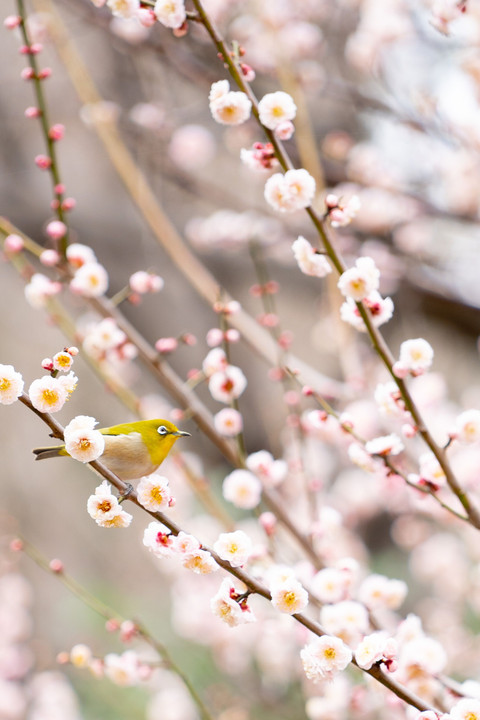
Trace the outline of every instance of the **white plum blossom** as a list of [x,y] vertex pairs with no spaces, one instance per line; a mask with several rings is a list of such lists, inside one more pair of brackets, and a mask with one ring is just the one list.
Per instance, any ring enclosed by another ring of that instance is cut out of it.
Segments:
[[398,385],[393,381],[385,383],[380,383],[375,387],[374,398],[382,415],[386,415],[403,416],[405,412],[403,401]]
[[174,550],[181,555],[188,555],[196,553],[197,551],[201,549],[201,545],[199,541],[193,535],[185,533],[184,531],[180,531],[177,536],[172,537]]
[[58,371],[66,372],[70,369],[72,365],[74,360],[73,356],[67,350],[56,353],[52,359],[53,364],[53,368]]
[[392,455],[396,455],[400,453],[404,450],[404,446],[400,438],[394,433],[392,434],[375,438],[365,443],[365,450],[372,455],[378,455],[383,456]]
[[226,476],[223,482],[222,490],[224,498],[239,508],[246,509],[251,509],[257,506],[260,502],[262,489],[261,484],[257,477],[248,470],[236,469]]
[[350,582],[350,578],[345,572],[338,568],[323,568],[317,572],[311,580],[310,587],[312,594],[323,603],[334,603],[346,599]]
[[96,262],[96,256],[92,248],[80,243],[72,243],[67,246],[66,255],[68,261],[71,266],[77,269],[83,265],[88,263],[92,263]]
[[384,632],[376,632],[369,635],[365,636],[357,647],[354,654],[357,664],[363,669],[369,669],[376,663],[387,661],[387,668],[395,661],[397,653],[397,644],[395,639],[391,638]]
[[0,364],[0,404],[7,405],[14,403],[23,392],[24,382],[21,374],[15,370],[13,366],[11,365]]
[[363,604],[352,600],[345,600],[332,604],[324,605],[321,610],[320,615],[320,622],[325,631],[341,638],[349,644],[358,643],[362,636],[366,634],[369,628],[369,618],[367,610]]
[[[377,327],[389,321],[393,314],[394,307],[393,302],[390,297],[382,298],[378,291],[373,291],[370,295],[364,298],[363,302],[370,316],[372,324]],[[349,296],[341,306],[340,311],[341,319],[351,325],[357,330],[361,332],[366,332],[366,327],[354,300]]]
[[431,451],[423,454],[419,457],[419,476],[418,481],[422,484],[428,484],[438,489],[446,485],[446,477],[443,469],[437,459]]
[[294,578],[289,578],[282,582],[274,583],[271,588],[271,602],[276,609],[283,613],[290,614],[294,614],[302,612],[308,604],[308,593],[298,580]]
[[208,574],[216,571],[220,568],[209,551],[202,549],[197,550],[189,553],[185,553],[182,557],[182,566],[191,570],[197,574]]
[[450,716],[450,720],[480,720],[480,700],[476,698],[462,698],[450,708],[449,714]]
[[315,682],[325,679],[331,680],[336,673],[345,669],[352,659],[352,652],[341,639],[327,635],[316,638],[313,642],[307,645],[302,649],[300,654],[304,670],[307,678]]
[[243,431],[243,419],[241,414],[233,408],[225,408],[216,413],[213,419],[216,431],[221,435],[225,437],[233,437]]
[[230,627],[234,627],[249,622],[257,620],[245,601],[238,603],[236,599],[240,594],[234,587],[230,578],[225,578],[216,594],[211,600],[210,605],[212,612]]
[[303,236],[299,236],[292,244],[292,248],[295,258],[300,270],[306,275],[318,277],[324,277],[332,272],[332,267],[325,255],[317,251]]
[[168,508],[172,503],[173,498],[170,491],[168,479],[156,473],[142,477],[137,486],[137,497],[140,504],[149,511],[159,511]]
[[88,513],[100,527],[127,527],[133,519],[131,515],[123,511],[122,507],[117,498],[111,491],[111,486],[105,479],[96,489],[94,494],[89,497],[87,503],[87,509]]
[[165,26],[172,29],[180,28],[186,20],[186,14],[184,0],[156,0],[154,8],[154,13],[158,21]]
[[328,210],[328,218],[332,227],[344,227],[351,223],[351,222],[357,214],[361,206],[361,202],[359,197],[354,195],[347,200],[341,200],[334,195],[327,195],[326,202]]
[[34,407],[41,412],[47,412],[52,413],[60,411],[68,398],[68,393],[66,387],[60,382],[60,378],[55,378],[49,375],[46,375],[33,381],[29,387],[28,394]]
[[297,108],[292,98],[288,93],[281,91],[276,92],[268,93],[263,96],[259,102],[258,107],[260,122],[269,129],[274,130],[283,123],[295,119]]
[[106,4],[109,8],[114,16],[125,18],[130,18],[135,17],[137,13],[140,6],[139,0],[107,0]]
[[228,361],[225,352],[222,348],[216,347],[209,351],[204,359],[202,365],[202,369],[207,378],[217,372],[225,370],[228,365]]
[[358,600],[371,610],[375,610],[379,608],[397,609],[401,605],[407,594],[408,589],[405,582],[397,579],[390,579],[385,576],[378,574],[372,574],[364,579],[358,591]]
[[140,270],[132,274],[129,279],[129,285],[133,292],[140,294],[153,293],[161,291],[164,286],[164,280],[160,276],[153,273]]
[[244,392],[247,384],[247,379],[240,368],[232,365],[227,365],[224,370],[215,372],[210,376],[208,384],[209,390],[213,398],[219,402],[228,403],[237,398]]
[[163,558],[170,558],[174,556],[175,552],[175,538],[167,527],[161,523],[154,521],[148,525],[144,532],[143,539],[143,543],[156,557]]
[[87,668],[90,664],[93,657],[92,651],[90,647],[84,644],[77,644],[71,648],[69,655],[70,662],[77,668]]
[[409,669],[419,668],[425,672],[430,674],[435,675],[443,671],[447,663],[447,655],[442,645],[435,639],[422,635],[411,640],[401,647],[399,658],[402,669],[406,671]]
[[87,416],[77,416],[64,429],[65,448],[68,454],[73,458],[83,463],[90,462],[99,458],[105,450],[105,438],[99,431],[94,429],[97,422],[94,418]]
[[85,297],[100,297],[108,290],[109,280],[107,272],[103,266],[97,262],[89,262],[84,264],[76,271],[74,276],[70,283],[70,288],[73,293],[81,295]]
[[269,451],[262,450],[249,455],[246,460],[246,467],[260,479],[265,487],[274,487],[281,483],[286,478],[288,471],[288,464],[283,460],[275,460]]
[[52,281],[46,276],[41,273],[34,273],[30,279],[30,281],[24,288],[25,297],[30,306],[36,309],[40,309],[45,307],[48,299],[57,294],[61,291],[62,287],[61,283],[54,281]]
[[344,297],[353,299],[354,301],[359,302],[368,296],[374,291],[378,290],[379,285],[380,273],[375,264],[374,260],[369,257],[361,257],[356,260],[355,266],[350,268],[343,272],[338,281],[337,285]]
[[213,548],[220,558],[229,562],[234,567],[239,567],[245,565],[249,558],[252,552],[252,542],[250,538],[245,532],[240,530],[228,533],[222,533],[214,544]]
[[349,444],[347,453],[351,462],[367,472],[374,472],[379,469],[379,461],[374,458],[367,452],[363,446],[356,442]]
[[456,418],[453,431],[451,433],[452,436],[464,444],[468,444],[477,443],[480,439],[480,410],[475,409],[471,409],[463,412]]
[[281,212],[291,212],[311,206],[315,193],[316,185],[314,179],[307,170],[302,168],[289,170],[283,175],[280,173],[273,174],[267,181],[265,185],[264,193],[266,201],[275,209]]
[[402,342],[400,349],[399,360],[394,366],[394,371],[397,376],[402,377],[409,372],[415,375],[422,374],[431,367],[434,355],[434,351],[430,344],[423,338],[417,338]]
[[141,666],[137,654],[133,651],[126,651],[120,655],[113,653],[107,654],[104,659],[104,668],[105,676],[109,678],[113,683],[122,687],[130,687],[138,684],[141,678],[140,670]]
[[212,84],[209,96],[209,105],[211,113],[215,121],[221,124],[232,125],[243,124],[250,116],[252,104],[249,98],[244,92],[234,91],[230,91],[228,80],[222,80]]

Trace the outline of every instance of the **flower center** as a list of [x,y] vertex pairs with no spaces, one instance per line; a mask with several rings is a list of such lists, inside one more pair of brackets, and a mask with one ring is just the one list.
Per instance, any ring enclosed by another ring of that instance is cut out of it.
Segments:
[[11,385],[11,381],[6,378],[0,378],[0,391],[5,391],[9,389]]
[[99,511],[106,513],[110,511],[112,507],[111,502],[108,500],[104,500],[103,502],[99,503],[98,508]]
[[44,400],[47,404],[54,405],[58,400],[58,394],[55,390],[45,389],[44,388],[42,395]]

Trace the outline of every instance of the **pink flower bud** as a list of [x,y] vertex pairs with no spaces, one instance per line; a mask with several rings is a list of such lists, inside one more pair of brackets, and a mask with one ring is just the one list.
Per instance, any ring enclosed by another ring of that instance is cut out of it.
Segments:
[[255,80],[256,74],[252,67],[244,63],[241,63],[240,66],[242,73],[244,77],[247,82],[252,82]]
[[397,362],[395,362],[392,368],[393,372],[395,376],[401,379],[405,378],[409,373],[408,367],[406,367],[403,363]]
[[212,328],[207,332],[206,339],[207,345],[212,348],[219,346],[223,342],[224,336],[223,332],[218,328]]
[[64,200],[61,205],[62,210],[66,212],[73,210],[76,206],[76,200],[73,198],[69,197]]
[[188,346],[193,346],[197,344],[197,339],[195,335],[191,333],[184,333],[181,338],[183,343]]
[[270,328],[276,327],[278,325],[279,319],[277,315],[273,313],[265,313],[257,317],[258,322],[265,327]]
[[65,665],[69,663],[70,661],[70,657],[69,653],[65,651],[62,651],[57,654],[56,658],[56,662],[60,665]]
[[311,396],[313,395],[313,391],[311,387],[309,386],[303,386],[302,390],[302,394],[305,396]]
[[30,54],[32,55],[36,55],[40,53],[43,49],[43,45],[40,43],[32,43],[30,47]]
[[285,371],[281,368],[270,368],[267,374],[268,378],[272,381],[277,382],[283,380],[285,376]]
[[269,536],[273,535],[276,529],[277,521],[275,515],[271,512],[263,512],[259,517],[259,521],[265,532]]
[[60,257],[59,253],[53,249],[45,249],[41,254],[39,259],[42,264],[49,267],[52,267],[58,264]]
[[58,199],[53,199],[55,200],[51,200],[50,204],[50,208],[55,211],[56,211],[59,209],[60,205],[60,203]]
[[10,253],[17,253],[24,249],[24,241],[20,236],[15,234],[11,234],[6,237],[4,243],[4,248],[5,252]]
[[178,28],[173,29],[172,33],[175,37],[180,38],[185,36],[188,32],[188,25],[187,21],[183,21],[185,22]]
[[173,337],[164,337],[166,338],[161,338],[155,343],[155,347],[158,352],[162,354],[170,353],[177,349],[178,345],[177,339]]
[[336,195],[332,194],[328,194],[325,199],[325,203],[327,207],[327,208],[332,209],[338,206],[339,200],[339,199]]
[[126,620],[121,623],[120,630],[120,638],[122,642],[127,643],[131,641],[138,633],[138,629],[134,622],[130,620]]
[[43,358],[41,365],[43,369],[49,372],[53,371],[54,367],[52,358],[45,358],[44,360]]
[[44,79],[48,79],[52,74],[52,69],[48,67],[45,67],[38,72],[38,79],[42,80]]
[[66,351],[73,357],[76,357],[79,353],[79,349],[75,346],[71,346],[67,348],[66,347]]
[[34,78],[35,74],[34,70],[30,67],[25,67],[21,72],[21,78],[24,80],[30,80]]
[[105,624],[105,628],[107,632],[115,632],[119,630],[120,626],[120,624],[118,620],[114,618],[111,618],[107,620]]
[[293,333],[288,330],[284,330],[280,335],[278,339],[278,343],[280,347],[284,349],[288,349],[291,345],[293,341]]
[[238,330],[234,328],[229,328],[225,333],[225,338],[227,342],[234,343],[239,342],[240,338],[240,334]]
[[51,238],[55,240],[59,240],[64,237],[67,233],[67,227],[62,221],[55,220],[47,224],[46,231],[47,235]]
[[48,136],[51,140],[56,141],[60,140],[64,137],[65,131],[65,126],[62,124],[55,124],[48,130]]
[[148,28],[153,26],[156,22],[156,18],[154,13],[152,9],[144,8],[140,8],[137,12],[137,16],[141,25]]
[[18,552],[23,550],[23,542],[20,538],[15,538],[10,542],[9,547],[12,552]]
[[22,20],[21,16],[17,15],[10,15],[5,18],[4,23],[3,23],[5,28],[9,30],[12,30],[16,28],[21,25],[22,21]]
[[280,140],[284,141],[289,139],[293,136],[295,129],[294,125],[289,119],[277,125],[274,131],[275,136]]
[[50,157],[46,155],[40,154],[42,155],[37,155],[35,158],[35,163],[40,169],[45,170],[49,169],[52,165],[52,161]]
[[418,431],[418,428],[407,423],[403,425],[401,429],[404,436],[405,437],[410,439],[411,438],[415,437]]
[[27,119],[31,119],[40,117],[41,115],[41,111],[38,107],[30,106],[25,109],[24,114]]
[[299,400],[299,396],[297,392],[293,390],[289,391],[287,391],[284,395],[284,400],[287,405],[295,405],[297,404]]
[[56,185],[55,184],[54,190],[55,194],[59,195],[63,195],[65,192],[65,185],[61,183],[60,183]]
[[49,563],[49,567],[52,572],[59,574],[61,574],[64,570],[64,566],[63,562],[59,559],[52,559]]

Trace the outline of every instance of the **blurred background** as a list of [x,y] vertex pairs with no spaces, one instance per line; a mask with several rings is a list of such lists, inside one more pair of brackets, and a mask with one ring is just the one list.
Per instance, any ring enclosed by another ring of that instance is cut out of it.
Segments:
[[[258,73],[252,87],[258,97],[281,88],[293,95],[298,107],[297,134],[285,144],[296,166],[304,166],[317,178],[319,211],[328,189],[341,196],[359,195],[363,207],[352,225],[338,232],[338,243],[348,263],[360,255],[373,255],[382,272],[382,294],[393,296],[396,312],[384,331],[395,355],[402,339],[423,336],[435,347],[435,372],[442,377],[442,398],[460,408],[480,403],[477,339],[480,327],[479,238],[480,143],[479,66],[480,12],[476,3],[446,25],[427,2],[356,0],[209,1],[205,3],[223,33],[246,48],[244,60]],[[156,241],[130,199],[93,128],[101,115],[117,123],[122,137],[177,230],[223,287],[254,317],[262,314],[261,302],[248,291],[259,279],[251,254],[261,255],[261,267],[281,286],[275,300],[282,330],[293,331],[292,352],[320,373],[339,382],[338,410],[365,396],[381,374],[364,338],[341,325],[334,283],[303,277],[294,263],[290,244],[300,233],[315,243],[313,229],[301,212],[282,218],[270,211],[263,198],[264,177],[239,163],[239,151],[262,139],[254,121],[229,129],[214,123],[207,108],[210,84],[227,76],[202,28],[190,22],[187,37],[177,38],[159,24],[150,30],[84,0],[59,0],[51,17],[46,3],[28,2],[30,32],[45,46],[39,61],[54,71],[44,85],[51,121],[66,125],[66,137],[57,147],[62,180],[78,204],[70,217],[72,240],[90,245],[110,275],[109,297],[121,291],[134,271],[148,269],[164,277],[165,289],[135,305],[123,302],[121,309],[152,345],[158,338],[193,333],[199,341],[193,347],[183,346],[168,360],[183,379],[207,354],[206,334],[219,320]],[[74,461],[33,464],[32,446],[48,444],[46,427],[23,406],[0,407],[3,545],[19,531],[48,557],[60,556],[70,573],[127,617],[140,616],[174,652],[225,718],[242,720],[260,709],[245,709],[233,680],[220,682],[215,662],[205,648],[174,632],[168,620],[166,581],[153,558],[138,550],[146,520],[134,509],[134,522],[127,531],[108,532],[94,525],[84,509],[97,479]],[[37,121],[24,118],[25,107],[34,104],[32,89],[19,75],[25,64],[16,33],[3,30],[0,46],[1,214],[42,245],[49,245],[43,228],[52,217],[50,179],[34,165],[34,157],[45,150]],[[34,588],[33,631],[28,643],[36,671],[52,670],[56,654],[78,642],[88,642],[98,654],[123,649],[117,638],[104,633],[103,623],[51,578],[23,559],[20,568]],[[14,365],[28,384],[42,374],[40,361],[63,348],[67,341],[51,319],[25,302],[23,281],[4,257],[0,265],[0,361]],[[233,362],[248,371],[249,386],[241,402],[248,453],[267,447],[277,458],[283,455],[286,408],[281,387],[267,380],[268,365],[245,344],[233,346]],[[134,418],[80,354],[73,367],[80,384],[58,418],[64,425],[76,414],[94,415],[103,427]],[[112,694],[111,687],[75,670],[71,675],[85,718],[139,718],[146,699],[138,688]],[[50,37],[61,21],[105,102],[94,107],[81,104]],[[360,534],[377,557],[378,567],[394,562],[397,572],[406,572],[406,560],[388,537],[390,522],[380,510],[360,524]],[[202,470],[217,495],[220,481],[229,469],[215,448],[188,421],[181,426],[193,433],[187,449],[201,459]],[[139,362],[121,370],[133,392],[153,409],[171,401]],[[262,718],[279,711],[280,690],[257,686],[254,674],[245,673],[243,691],[262,697]],[[289,693],[284,718],[300,711],[295,687]],[[72,314],[84,323],[82,300],[69,299]],[[199,394],[213,413],[220,409],[202,388]],[[17,567],[5,549],[2,560],[5,571]],[[164,466],[166,476],[177,477],[173,464]],[[6,14],[16,13],[14,1],[7,0]],[[153,708],[148,719],[166,718]]]

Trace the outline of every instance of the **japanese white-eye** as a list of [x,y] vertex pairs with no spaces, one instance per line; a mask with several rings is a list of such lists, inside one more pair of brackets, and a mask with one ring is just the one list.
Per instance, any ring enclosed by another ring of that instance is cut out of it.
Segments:
[[[178,438],[184,436],[190,436],[189,432],[181,431],[171,422],[163,419],[153,419],[121,424],[99,429],[105,440],[105,450],[98,459],[123,480],[133,480],[152,473],[158,468],[165,458]],[[58,446],[42,447],[33,450],[37,460],[53,457],[69,456],[63,444]]]

